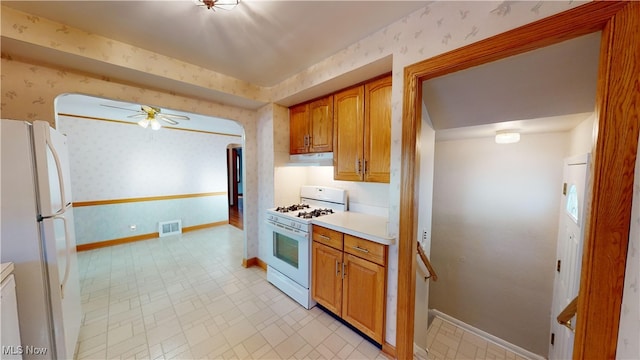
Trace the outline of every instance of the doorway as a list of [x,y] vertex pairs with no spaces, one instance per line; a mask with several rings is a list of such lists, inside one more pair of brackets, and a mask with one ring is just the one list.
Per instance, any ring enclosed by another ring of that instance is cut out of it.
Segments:
[[633,90],[638,78],[638,63],[635,59],[639,33],[632,31],[638,23],[638,4],[631,2],[589,3],[549,18],[504,33],[491,38],[405,68],[405,89],[403,121],[399,248],[398,265],[397,358],[411,357],[414,324],[416,247],[415,235],[417,231],[415,204],[418,145],[416,136],[419,132],[422,107],[420,102],[422,81],[430,78],[572,38],[604,28],[600,57],[602,66],[599,71],[596,120],[598,127],[592,171],[593,190],[588,218],[599,219],[587,223],[585,249],[578,310],[584,320],[578,323],[573,358],[615,358],[624,266],[627,253],[633,183],[633,167],[637,150],[638,125],[636,107],[623,105],[637,103],[638,93]]
[[238,144],[230,144],[227,148],[227,167],[228,189],[229,222],[229,224],[243,230],[243,173],[242,169],[243,165],[242,156],[242,147]]

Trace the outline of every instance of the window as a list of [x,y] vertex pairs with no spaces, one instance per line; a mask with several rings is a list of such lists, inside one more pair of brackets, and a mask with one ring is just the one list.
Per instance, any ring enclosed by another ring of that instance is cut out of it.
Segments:
[[566,206],[566,211],[572,218],[578,224],[578,215],[579,217],[578,208],[578,200],[577,189],[575,185],[576,184],[572,184],[569,190],[567,195]]

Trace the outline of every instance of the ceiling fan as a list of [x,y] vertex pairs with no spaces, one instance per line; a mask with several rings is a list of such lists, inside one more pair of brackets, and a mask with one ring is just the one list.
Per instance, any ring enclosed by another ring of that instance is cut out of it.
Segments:
[[142,104],[140,110],[135,110],[111,105],[101,104],[102,106],[120,109],[122,110],[133,111],[137,113],[127,117],[130,118],[136,118],[145,117],[137,122],[141,127],[145,128],[151,125],[152,130],[157,130],[161,128],[161,125],[158,119],[172,125],[177,125],[180,123],[175,119],[184,120],[189,120],[191,119],[187,116],[175,114],[162,113],[161,108]]

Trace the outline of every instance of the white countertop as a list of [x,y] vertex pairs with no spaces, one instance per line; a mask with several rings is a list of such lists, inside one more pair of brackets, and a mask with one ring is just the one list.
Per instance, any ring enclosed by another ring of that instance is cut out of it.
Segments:
[[0,282],[5,280],[5,278],[9,276],[13,271],[14,266],[12,262],[7,262],[9,263],[2,263],[1,266],[1,277]]
[[395,238],[389,236],[387,231],[388,219],[384,217],[360,213],[350,212],[339,212],[332,214],[319,217],[312,220],[312,224],[321,226],[347,234],[362,238],[385,245],[390,245],[395,243]]

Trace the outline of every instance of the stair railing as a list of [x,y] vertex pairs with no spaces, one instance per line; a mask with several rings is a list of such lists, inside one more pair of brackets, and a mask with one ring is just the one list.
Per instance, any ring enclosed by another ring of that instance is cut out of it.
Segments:
[[420,258],[426,267],[429,273],[427,277],[426,275],[424,279],[426,282],[430,277],[433,281],[437,281],[438,277],[427,256],[419,241],[417,243],[417,252]]

